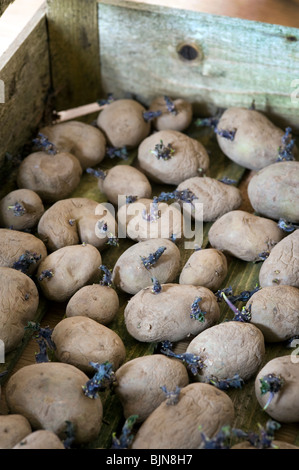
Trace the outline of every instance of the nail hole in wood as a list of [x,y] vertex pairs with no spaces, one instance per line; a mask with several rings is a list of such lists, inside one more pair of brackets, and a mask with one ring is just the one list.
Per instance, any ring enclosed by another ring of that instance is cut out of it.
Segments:
[[199,58],[200,54],[198,49],[194,45],[190,44],[184,44],[180,46],[179,45],[178,51],[177,51],[180,57],[186,61],[193,61]]

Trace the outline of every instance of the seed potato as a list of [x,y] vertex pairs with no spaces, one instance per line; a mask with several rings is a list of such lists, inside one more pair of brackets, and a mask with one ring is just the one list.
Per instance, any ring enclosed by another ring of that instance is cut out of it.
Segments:
[[[11,267],[22,268],[26,274],[32,275],[36,270],[42,260],[46,258],[47,254],[47,249],[43,242],[33,234],[2,228],[4,229],[0,229],[0,266],[5,267]],[[33,262],[25,266],[19,266],[14,263],[20,263],[20,257],[22,261],[22,258],[27,252],[33,256]]]
[[[156,277],[162,283],[168,283],[174,281],[179,272],[180,266],[180,252],[177,246],[171,241],[167,239],[155,238],[138,242],[130,247],[119,257],[114,266],[112,274],[112,280],[116,287],[130,294],[135,294],[142,289],[152,284],[151,278]],[[152,254],[156,252],[160,248],[165,249],[157,262],[147,269],[142,262],[142,258],[147,258]]]
[[231,425],[234,418],[234,407],[231,398],[224,392],[209,384],[193,383],[181,388],[178,403],[174,405],[168,405],[166,400],[157,407],[141,425],[137,432],[132,444],[132,449],[198,449],[203,441],[201,433],[204,433],[208,438],[212,438],[225,425]]
[[21,441],[14,445],[13,449],[65,449],[63,444],[56,434],[51,431],[45,430],[39,430],[31,433],[24,437]]
[[[37,277],[38,283],[44,295],[47,299],[59,302],[63,302],[67,301],[81,288],[85,285],[91,284],[97,279],[102,259],[100,253],[94,246],[86,244],[87,245],[80,245],[66,246],[57,250],[46,257],[39,266],[37,273]],[[47,275],[50,270],[50,276]]]
[[81,316],[76,316],[65,318],[56,324],[52,333],[52,339],[56,347],[55,354],[57,361],[72,364],[87,374],[95,373],[94,369],[89,363],[90,361],[101,364],[108,361],[113,364],[113,370],[115,370],[124,362],[126,353],[125,347],[120,337],[112,330],[87,317]]
[[271,418],[281,423],[295,423],[299,422],[299,406],[298,397],[299,375],[299,371],[298,356],[294,358],[290,355],[277,357],[269,361],[258,373],[255,380],[255,394],[260,406],[264,408],[269,398],[269,392],[262,394],[261,391],[261,384],[260,379],[269,374],[273,374],[282,377],[284,383],[280,390],[275,393],[265,411]]
[[78,159],[83,170],[98,164],[104,159],[106,150],[106,140],[104,135],[101,130],[92,125],[77,121],[68,121],[45,127],[39,131],[46,136],[51,143],[53,143],[59,152],[67,152],[73,154]]
[[[184,204],[184,210],[188,211],[192,216],[194,218],[204,222],[209,222],[214,221],[226,213],[239,208],[242,202],[242,198],[240,190],[235,187],[206,176],[204,177],[195,176],[184,181],[178,185],[177,190],[179,191],[188,190],[192,191],[195,196],[192,204]],[[194,205],[198,203],[203,205],[203,214],[200,210],[197,217]]]
[[[132,195],[138,198],[150,198],[152,194],[152,189],[148,178],[139,170],[129,165],[116,165],[108,170],[104,180],[100,179],[99,178],[98,185],[100,189],[107,197],[110,202],[115,205],[122,205],[125,201],[125,197]],[[118,197],[120,196],[124,197],[124,202]]]
[[219,250],[212,248],[208,248],[202,249],[193,252],[182,269],[179,279],[179,284],[188,284],[206,287],[214,292],[218,290],[223,282],[227,275],[227,260],[225,255]]
[[236,210],[227,213],[215,221],[209,231],[208,235],[211,246],[225,253],[245,261],[260,261],[260,253],[270,251],[274,245],[281,241],[284,236],[284,232],[280,229],[274,221],[263,217],[260,217],[242,210]]
[[217,135],[217,140],[221,149],[226,156],[238,164],[248,169],[257,171],[277,161],[279,148],[282,144],[282,138],[285,132],[276,126],[264,115],[258,111],[250,109],[234,107],[231,107],[224,111],[217,125],[217,130],[236,131],[233,141],[218,134]]
[[98,284],[94,284],[92,285],[84,286],[75,293],[70,299],[67,304],[65,313],[66,317],[74,317],[76,316],[87,317],[101,324],[106,325],[110,323],[117,315],[119,307],[119,299],[118,295],[114,289],[110,287]]
[[215,377],[218,379],[223,379],[232,378],[236,373],[245,381],[255,374],[264,359],[265,353],[265,347],[263,334],[257,327],[250,323],[235,321],[228,321],[213,326],[198,334],[189,344],[186,351],[201,357],[204,364],[198,375],[199,380],[204,381],[211,377]]
[[17,184],[19,188],[31,189],[39,195],[43,202],[48,203],[52,203],[69,196],[73,190],[77,187],[80,181],[82,173],[82,169],[78,160],[75,156],[69,153],[65,152],[58,153],[54,155],[50,155],[42,151],[38,151],[30,154],[23,160],[19,167],[17,175]]
[[251,310],[251,323],[258,327],[262,332],[266,342],[280,342],[291,338],[299,334],[299,290],[295,287],[283,285],[265,287],[254,293],[246,304],[246,308]]
[[[215,296],[210,290],[204,287],[199,287],[191,285],[170,284],[162,284],[162,290],[159,294],[154,294],[151,287],[144,288],[132,297],[127,304],[124,313],[125,324],[129,334],[139,341],[144,342],[159,342],[167,340],[174,342],[182,340],[192,335],[194,336],[213,325],[218,321],[220,313],[219,307]],[[197,297],[201,297],[200,307],[201,311],[206,312],[202,321],[191,317],[191,306]]]
[[156,130],[168,130],[183,131],[187,129],[192,122],[193,114],[192,104],[189,102],[181,98],[171,100],[174,106],[175,110],[173,113],[168,110],[166,102],[164,96],[159,96],[150,103],[149,110],[155,112],[160,110],[162,114],[153,120],[153,125]]
[[0,202],[0,227],[11,228],[15,230],[23,230],[30,229],[36,226],[45,209],[44,208],[42,201],[38,194],[29,189],[20,189],[9,192]]
[[[115,234],[117,230],[117,224],[114,216],[108,209],[105,204],[101,204],[89,198],[70,198],[58,201],[45,211],[39,222],[37,229],[39,237],[44,241],[49,251],[54,251],[60,248],[85,242],[94,246],[100,250],[104,248],[107,242],[109,233]],[[107,233],[100,230],[98,223],[102,224],[107,223]]]
[[298,205],[299,195],[299,162],[293,161],[284,161],[267,166],[258,172],[250,181],[248,187],[248,194],[251,204],[256,212],[264,216],[275,220],[284,219],[295,223],[299,222],[299,209]]
[[280,284],[299,287],[299,271],[298,267],[299,251],[299,230],[296,230],[287,236],[282,240],[272,249],[268,258],[262,264],[259,274],[259,282],[261,287],[271,286]]
[[29,422],[25,417],[20,414],[9,414],[7,415],[0,415],[0,449],[12,449],[16,444],[30,433],[31,433],[31,426]]
[[[151,181],[173,185],[177,185],[189,178],[203,174],[209,169],[209,157],[207,152],[203,145],[198,141],[180,132],[171,130],[161,130],[151,135],[142,141],[138,148],[138,162],[141,169]],[[161,140],[166,148],[170,143],[174,153],[168,159],[158,158],[154,153],[156,145],[160,145]]]
[[24,328],[28,321],[33,321],[37,312],[39,301],[39,296],[37,288],[35,284],[31,278],[25,274],[12,268],[0,267],[0,274],[1,278],[0,289],[0,323],[1,339],[4,343],[6,354],[19,346],[23,338],[25,332]]
[[24,366],[12,375],[8,380],[6,387],[6,400],[10,413],[22,414],[29,421],[33,431],[42,429],[52,431],[61,439],[65,439],[66,421],[72,422],[75,432],[75,444],[84,444],[88,443],[97,437],[102,426],[103,406],[100,398],[93,400],[85,395],[82,388],[90,378],[77,368],[69,364],[54,362],[46,362]]
[[165,394],[161,387],[165,385],[167,390],[174,390],[178,387],[181,388],[187,386],[189,382],[189,376],[186,368],[180,361],[169,358],[161,354],[147,355],[149,356],[138,357],[131,360],[122,365],[115,373],[116,379],[115,392],[122,404],[123,408],[123,412],[126,419],[132,415],[138,415],[136,422],[143,422],[165,399]]
[[120,233],[125,234],[129,238],[135,241],[144,241],[150,239],[164,238],[168,239],[174,236],[176,240],[182,238],[183,228],[183,219],[179,204],[175,203],[170,205],[163,202],[159,202],[156,207],[152,199],[146,199],[142,198],[137,201],[130,204],[121,206],[117,215],[117,220]]
[[151,124],[143,119],[143,113],[145,109],[141,104],[134,100],[130,99],[119,99],[106,106],[99,114],[97,120],[97,125],[104,133],[108,141],[113,147],[120,148],[125,146],[131,148],[137,147],[142,140],[147,137],[151,129]]

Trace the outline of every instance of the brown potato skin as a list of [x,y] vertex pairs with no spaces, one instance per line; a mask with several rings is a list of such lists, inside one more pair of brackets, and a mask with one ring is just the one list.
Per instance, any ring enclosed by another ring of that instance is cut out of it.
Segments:
[[69,153],[63,152],[53,155],[49,155],[44,152],[34,152],[26,157],[22,162],[19,167],[17,175],[17,184],[19,188],[31,189],[36,192],[45,203],[52,203],[69,196],[79,183],[82,173],[82,169],[78,160],[75,156]]
[[[133,449],[199,449],[202,443],[202,431],[209,439],[219,432],[222,426],[232,424],[234,417],[234,407],[231,398],[224,392],[211,385],[202,383],[192,383],[183,388],[180,392],[179,400],[177,404],[172,406],[166,404],[166,400],[158,406],[142,424],[136,434],[131,447]],[[201,426],[200,433],[198,427]]]
[[[208,288],[189,285],[184,285],[168,283],[169,284],[162,284],[162,292],[155,294],[152,293],[151,287],[144,288],[129,300],[124,312],[125,323],[129,334],[139,341],[148,342],[158,342],[168,340],[173,342],[185,339],[191,335],[195,336],[205,329],[209,328],[218,321],[220,313],[218,304],[214,295]],[[191,306],[196,297],[202,297],[200,304],[201,310],[207,312],[203,322],[190,317],[191,310]]]
[[12,268],[0,267],[0,274],[1,278],[0,289],[0,297],[1,301],[0,308],[0,323],[1,339],[4,343],[5,347],[5,354],[18,347],[24,336],[25,331],[24,329],[28,322],[34,320],[38,308],[39,300],[39,294],[36,285],[30,277],[23,273]]
[[43,242],[38,238],[32,234],[15,230],[5,229],[0,229],[0,267],[13,267],[14,263],[19,260],[20,256],[24,254],[26,250],[32,253],[36,253],[37,256],[40,256],[40,259],[30,265],[27,273],[32,275],[37,269],[42,260],[46,258],[47,254],[47,249]]
[[[205,148],[200,142],[180,132],[171,130],[162,130],[151,135],[142,141],[138,148],[138,153],[137,157],[140,168],[147,176],[151,181],[173,185],[178,185],[185,180],[205,173],[209,167],[209,157]],[[175,152],[169,160],[159,159],[150,152],[155,149],[155,145],[159,144],[161,139],[166,147],[170,143]]]
[[26,436],[12,448],[15,449],[22,450],[29,449],[65,449],[65,448],[62,442],[55,433],[47,430],[39,430],[31,433]]
[[85,316],[102,324],[105,325],[109,324],[117,315],[119,307],[119,300],[118,295],[114,289],[110,287],[97,284],[85,286],[78,290],[69,300],[66,307],[66,317]]
[[183,232],[183,218],[180,207],[178,203],[170,204],[170,205],[165,202],[161,202],[157,205],[160,212],[160,216],[154,223],[143,219],[143,211],[149,214],[153,203],[152,199],[141,198],[141,199],[133,203],[121,206],[117,213],[118,226],[121,233],[125,233],[127,237],[135,241],[144,241],[149,239],[162,238],[168,239],[173,235],[175,235],[176,239],[181,239]]
[[102,424],[103,408],[101,399],[92,400],[83,393],[82,388],[90,378],[73,365],[55,362],[46,362],[24,366],[11,376],[6,385],[6,400],[10,413],[20,413],[27,418],[31,425],[33,430],[46,429],[55,433],[61,439],[65,439],[66,421],[71,421],[76,429],[75,439],[74,443],[88,443],[98,436]]
[[[11,228],[15,230],[21,230],[30,229],[36,226],[45,209],[42,201],[38,194],[29,189],[20,189],[9,192],[0,202],[0,226],[7,228]],[[19,216],[14,215],[14,211],[8,208],[15,205],[15,203],[19,203],[24,207],[26,211],[23,215]]]
[[299,287],[299,272],[298,268],[299,250],[299,229],[288,235],[282,240],[272,249],[268,258],[262,264],[259,274],[259,282],[261,287],[272,286],[280,284]]
[[132,195],[141,198],[151,198],[152,192],[151,184],[146,176],[139,170],[129,165],[116,165],[107,171],[107,175],[104,180],[99,179],[98,185],[100,189],[107,197],[110,202],[115,205],[121,205],[121,199],[119,200],[118,196],[122,196],[124,197]]
[[106,106],[99,114],[97,120],[97,125],[104,133],[109,143],[114,147],[120,148],[124,146],[131,148],[137,147],[141,141],[147,137],[151,129],[151,124],[146,122],[143,117],[143,113],[145,109],[141,104],[134,100],[130,99],[119,99]]
[[90,361],[101,364],[107,361],[112,363],[114,372],[124,361],[126,354],[125,347],[120,337],[112,330],[87,317],[81,316],[76,316],[62,319],[54,328],[52,334],[52,339],[56,345],[55,354],[57,360],[65,363],[72,364],[87,374],[95,373],[94,369],[89,363]]
[[88,167],[92,167],[100,163],[104,159],[106,150],[106,140],[104,135],[99,129],[92,125],[77,121],[68,121],[45,127],[40,130],[40,132],[48,137],[49,141],[53,143],[60,152],[67,152],[73,154],[78,159],[83,170],[84,170]]
[[32,431],[31,426],[29,422],[25,417],[20,414],[9,414],[7,415],[0,415],[0,449],[12,449],[19,441],[27,436]]
[[281,389],[276,393],[265,411],[272,419],[282,423],[297,423],[299,419],[298,387],[299,381],[299,372],[298,355],[295,362],[293,362],[294,358],[290,355],[285,356],[277,357],[269,361],[258,373],[255,380],[255,391],[256,397],[261,407],[265,406],[269,397],[268,393],[262,395],[260,389],[260,379],[264,376],[270,374],[274,374],[282,377],[285,382]]
[[[242,198],[240,190],[233,186],[221,182],[214,178],[195,176],[184,181],[178,185],[177,190],[181,191],[187,189],[193,192],[196,197],[193,201],[193,203],[199,203],[203,204],[203,214],[199,213],[198,220],[205,222],[209,222],[214,221],[226,213],[239,208],[242,203]],[[184,209],[191,213],[192,217],[196,219],[196,213],[194,208],[191,204],[185,203],[184,205]]]
[[276,162],[278,157],[278,148],[282,144],[281,139],[285,132],[275,126],[268,118],[258,111],[250,109],[234,107],[229,107],[222,115],[216,127],[220,130],[226,130],[231,131],[236,130],[235,136],[232,141],[217,134],[217,140],[220,147],[226,156],[238,164],[248,169],[257,171],[266,166]]
[[58,201],[45,211],[39,222],[37,229],[39,237],[43,240],[50,252],[54,251],[65,246],[75,245],[84,242],[92,245],[100,250],[104,248],[107,242],[107,236],[99,233],[96,227],[99,221],[106,222],[109,231],[114,234],[117,230],[117,226],[115,218],[107,209],[104,205],[88,198],[69,198]]
[[172,99],[172,101],[178,114],[173,114],[168,111],[164,97],[165,96],[160,96],[153,100],[150,105],[149,108],[150,111],[160,111],[163,113],[161,115],[153,120],[153,126],[157,131],[164,130],[169,130],[184,131],[191,124],[193,116],[193,111],[191,103],[181,98]]
[[166,390],[175,390],[177,386],[180,388],[187,386],[189,382],[189,377],[186,367],[179,361],[165,356],[161,354],[154,354],[132,359],[121,366],[115,373],[116,379],[116,384],[114,389],[122,404],[123,408],[123,412],[126,419],[132,415],[138,415],[136,422],[143,422],[165,399],[165,394],[160,386],[166,386]]
[[[152,284],[151,278],[155,277],[163,284],[174,281],[179,272],[180,266],[180,252],[178,248],[174,243],[167,239],[155,238],[142,241],[130,247],[119,257],[114,266],[112,274],[113,282],[115,286],[123,291],[133,295],[142,289]],[[159,247],[165,247],[166,249],[155,264],[150,269],[146,269],[142,262],[141,257],[147,257],[156,251]]]
[[254,375],[264,359],[265,353],[265,347],[263,334],[257,327],[250,323],[246,323],[237,321],[228,321],[213,326],[197,335],[189,344],[186,351],[193,354],[198,355],[203,359],[205,366],[200,371],[198,376],[203,379],[213,376],[219,379],[225,379],[233,377],[237,373],[241,379],[246,380]]
[[267,166],[254,175],[250,181],[248,187],[248,194],[250,202],[256,212],[266,217],[276,220],[281,218],[294,223],[299,223],[299,209],[298,205],[299,195],[299,161],[284,161]]
[[278,228],[277,224],[272,220],[254,215],[245,211],[237,210],[226,213],[215,221],[209,231],[209,241],[212,247],[245,261],[260,261],[259,255],[264,252],[271,250],[274,245],[282,240],[285,234],[282,230]]
[[246,304],[246,308],[251,310],[251,323],[258,327],[262,332],[266,342],[280,342],[291,338],[299,334],[299,290],[295,287],[283,285],[277,285],[263,288],[254,293]]
[[179,279],[179,284],[189,284],[206,287],[214,292],[218,290],[225,279],[226,278],[228,269],[226,256],[220,251],[213,248],[208,248],[199,250],[192,253],[182,270]]
[[[90,244],[67,246],[59,249],[47,256],[40,264],[37,273],[37,277],[38,283],[44,295],[47,299],[59,302],[63,302],[67,301],[81,288],[85,285],[91,284],[97,279],[99,271],[99,267],[102,263],[102,259],[98,250]],[[40,275],[45,270],[53,270],[53,277],[40,280]]]

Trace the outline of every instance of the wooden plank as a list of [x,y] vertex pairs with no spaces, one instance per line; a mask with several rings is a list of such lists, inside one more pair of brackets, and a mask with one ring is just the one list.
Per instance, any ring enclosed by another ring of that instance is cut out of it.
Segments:
[[[27,3],[33,15],[29,21],[29,15],[25,15],[26,21],[15,19],[14,28],[10,29],[14,16],[12,12],[20,3],[24,8],[24,2],[18,0],[10,6],[0,19],[1,42],[0,51],[0,85],[3,92],[2,101],[0,89],[0,168],[5,161],[5,154],[8,153],[15,157],[21,150],[25,143],[32,138],[35,134],[44,114],[46,97],[50,86],[49,63],[46,22],[45,15],[44,2],[34,0],[36,4],[31,0]],[[6,171],[2,168],[1,173],[1,181],[12,168],[7,164]]]
[[100,98],[101,90],[101,83],[97,20],[97,2],[93,0],[63,0],[48,0],[48,21],[53,88],[55,109],[59,111],[83,105],[93,102]]
[[[121,98],[125,92],[131,93],[147,105],[157,95],[165,94],[190,100],[198,111],[207,114],[212,114],[219,108],[225,108],[229,106],[249,106],[254,99],[256,108],[267,113],[276,123],[282,126],[291,125],[295,130],[299,131],[299,122],[297,89],[299,88],[299,29],[286,27],[215,15],[128,1],[110,0],[102,0],[99,4],[99,26],[103,93],[110,92]],[[180,54],[184,45],[189,47],[187,51],[194,51],[197,56],[194,60],[184,60]]]

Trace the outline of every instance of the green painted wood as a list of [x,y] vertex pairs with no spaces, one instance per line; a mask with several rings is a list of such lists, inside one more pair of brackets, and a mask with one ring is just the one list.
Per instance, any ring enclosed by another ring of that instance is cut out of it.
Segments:
[[[299,130],[299,97],[296,92],[299,87],[299,29],[245,20],[147,4],[115,0],[101,0],[99,4],[99,26],[101,70],[103,91],[112,93],[121,98],[125,92],[133,93],[142,103],[149,104],[152,99],[161,94],[168,94],[173,97],[182,97],[191,101],[197,109],[212,115],[216,109],[232,106],[249,106],[254,98],[257,109],[266,112],[279,126],[288,124]],[[199,54],[195,60],[183,60],[178,52],[181,45],[193,45]]]

